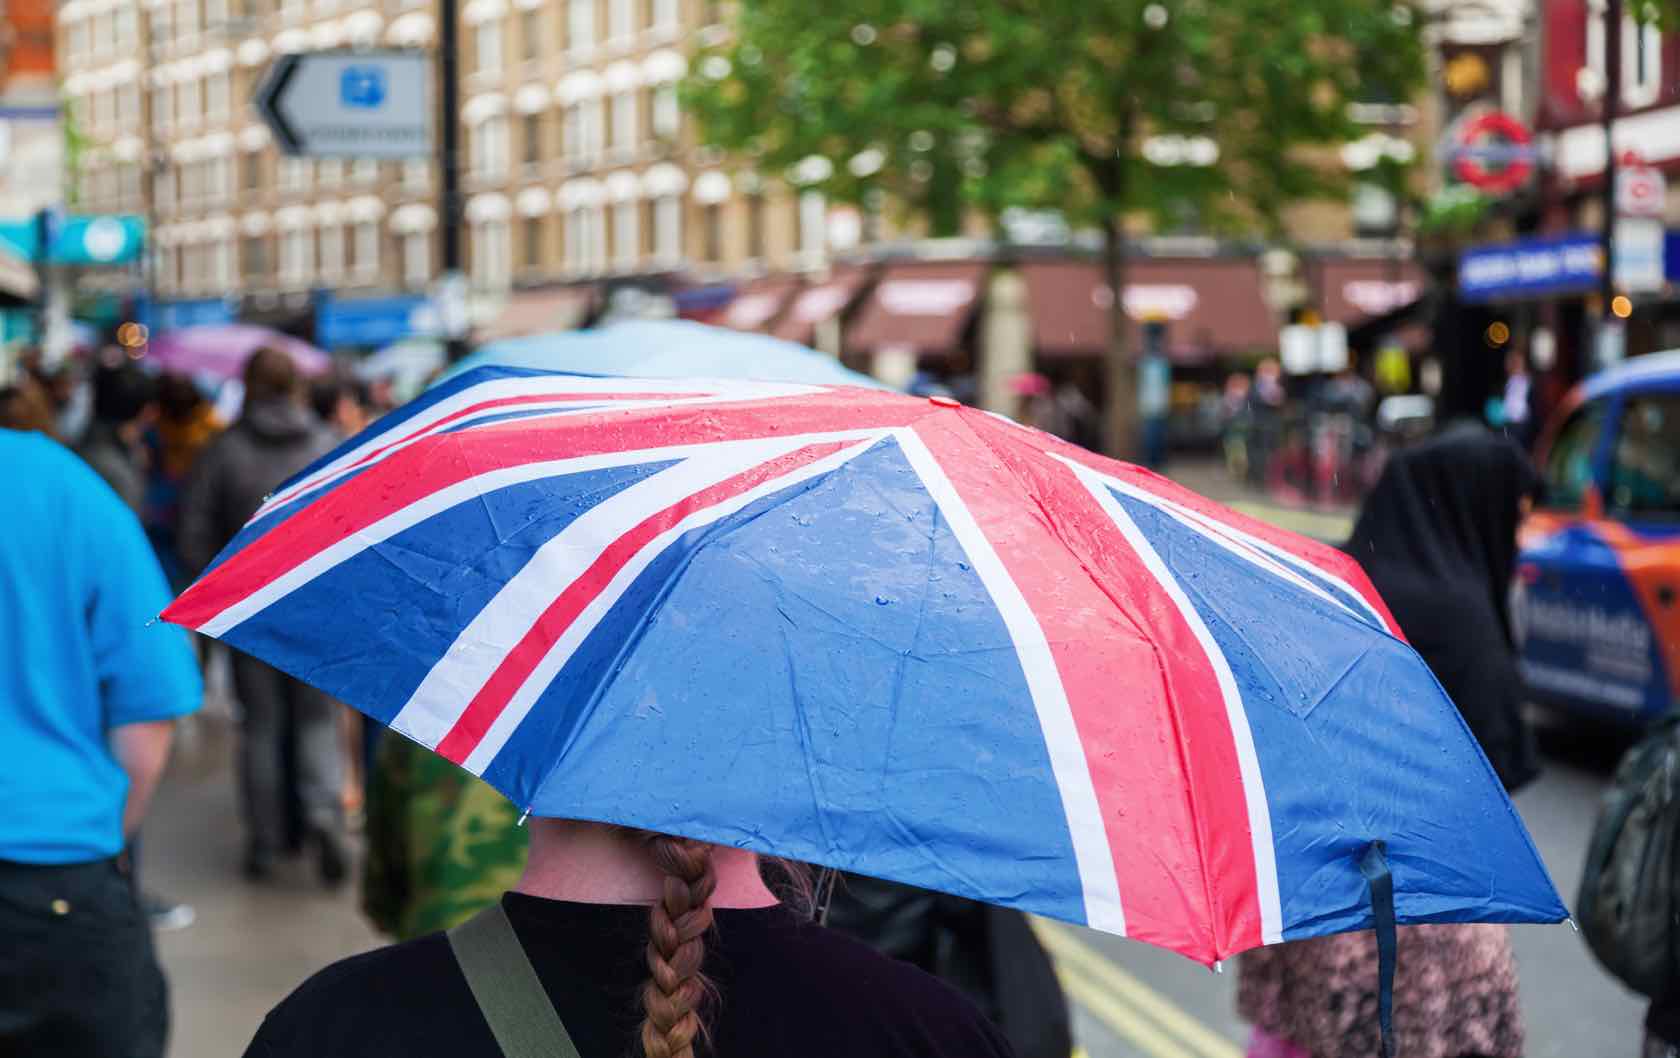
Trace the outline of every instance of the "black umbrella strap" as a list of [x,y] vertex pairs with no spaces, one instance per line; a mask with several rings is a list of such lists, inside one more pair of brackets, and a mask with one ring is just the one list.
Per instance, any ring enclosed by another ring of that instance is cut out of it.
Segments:
[[1397,950],[1397,938],[1393,883],[1383,841],[1375,841],[1369,846],[1361,860],[1360,868],[1370,888],[1374,926],[1378,951],[1379,995],[1379,1021],[1383,1058],[1395,1058],[1392,1022],[1393,990]]

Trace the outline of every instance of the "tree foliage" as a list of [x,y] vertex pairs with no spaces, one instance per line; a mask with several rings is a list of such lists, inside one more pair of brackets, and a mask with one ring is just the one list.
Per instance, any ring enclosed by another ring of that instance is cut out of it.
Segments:
[[[788,170],[814,155],[829,163],[807,163],[801,175],[839,201],[867,201],[878,192],[928,218],[935,232],[952,232],[966,208],[994,214],[1009,206],[1058,209],[1075,225],[1108,225],[1124,214],[1147,210],[1168,227],[1275,227],[1286,204],[1336,190],[1347,175],[1315,145],[1331,146],[1363,134],[1348,104],[1405,101],[1424,77],[1419,13],[1402,0],[822,0],[742,0],[731,38],[698,54],[683,93],[707,141],[769,172]],[[1217,144],[1217,164],[1208,164],[1208,144]]]

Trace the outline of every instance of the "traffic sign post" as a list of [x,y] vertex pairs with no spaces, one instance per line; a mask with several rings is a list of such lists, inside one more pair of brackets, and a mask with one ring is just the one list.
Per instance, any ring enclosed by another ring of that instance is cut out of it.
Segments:
[[427,51],[407,50],[345,50],[282,55],[274,62],[257,91],[254,103],[284,153],[296,156],[385,160],[427,157],[433,153],[432,61]]

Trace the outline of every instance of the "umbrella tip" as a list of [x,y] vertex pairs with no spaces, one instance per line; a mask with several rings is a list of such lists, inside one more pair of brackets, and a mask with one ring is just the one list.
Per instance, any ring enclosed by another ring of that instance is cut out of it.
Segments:
[[1578,934],[1581,932],[1577,922],[1571,915],[1565,920],[1571,929]]
[[527,807],[517,821],[516,826],[523,826],[529,818],[531,811],[529,807]]
[[1217,960],[1212,964],[1212,969],[1215,974],[1224,974],[1224,962],[1221,960]]

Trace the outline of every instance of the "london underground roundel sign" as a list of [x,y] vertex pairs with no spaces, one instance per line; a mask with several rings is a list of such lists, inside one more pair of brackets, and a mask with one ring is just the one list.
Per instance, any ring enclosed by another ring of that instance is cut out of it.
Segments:
[[1463,181],[1481,190],[1493,193],[1507,193],[1521,186],[1534,171],[1535,151],[1531,133],[1519,120],[1503,112],[1489,111],[1470,119],[1460,128],[1452,152],[1454,173]]

